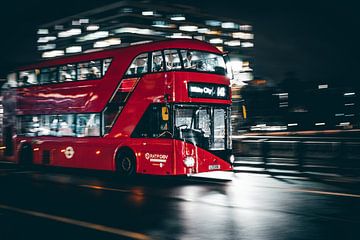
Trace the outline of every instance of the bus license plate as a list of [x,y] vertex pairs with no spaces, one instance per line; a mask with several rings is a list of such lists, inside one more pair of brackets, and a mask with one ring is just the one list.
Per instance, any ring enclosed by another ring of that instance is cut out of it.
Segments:
[[220,169],[220,165],[209,165],[208,169],[211,170],[216,170]]

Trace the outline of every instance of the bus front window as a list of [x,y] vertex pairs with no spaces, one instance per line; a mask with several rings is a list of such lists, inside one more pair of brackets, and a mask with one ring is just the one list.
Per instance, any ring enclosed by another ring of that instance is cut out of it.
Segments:
[[218,54],[193,50],[180,50],[181,56],[183,60],[184,69],[186,70],[204,72],[214,73],[222,75],[225,75],[226,71],[226,65],[223,56]]
[[225,108],[210,106],[186,106],[175,108],[175,137],[181,140],[188,141],[198,146],[208,150],[225,150],[225,139],[227,135],[226,132],[226,114],[227,112]]

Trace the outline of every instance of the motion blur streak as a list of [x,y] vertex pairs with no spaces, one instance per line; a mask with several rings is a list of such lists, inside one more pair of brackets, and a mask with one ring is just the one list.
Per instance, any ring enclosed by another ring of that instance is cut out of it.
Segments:
[[314,190],[298,189],[287,189],[288,191],[297,192],[302,192],[318,194],[326,195],[341,196],[347,197],[360,198],[360,195],[356,194],[342,193],[335,192],[319,191]]
[[93,189],[100,190],[114,191],[121,192],[130,193],[133,191],[120,189],[115,188],[111,188],[99,186],[93,185],[78,185],[81,187]]
[[0,204],[0,208],[6,210],[16,212],[33,216],[47,219],[64,223],[69,224],[76,225],[82,227],[91,229],[103,232],[105,232],[134,239],[145,240],[151,239],[151,238],[143,234],[124,230],[105,226],[97,224],[81,221],[63,217],[48,214],[19,208],[14,207]]

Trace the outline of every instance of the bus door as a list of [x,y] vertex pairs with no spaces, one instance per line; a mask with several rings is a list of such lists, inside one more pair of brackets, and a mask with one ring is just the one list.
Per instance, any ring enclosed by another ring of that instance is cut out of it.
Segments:
[[172,128],[170,112],[170,107],[163,104],[151,104],[148,108],[134,131],[133,137],[138,138],[140,152],[141,152],[139,161],[140,165],[138,170],[143,173],[156,174],[171,174],[173,167],[173,151]]

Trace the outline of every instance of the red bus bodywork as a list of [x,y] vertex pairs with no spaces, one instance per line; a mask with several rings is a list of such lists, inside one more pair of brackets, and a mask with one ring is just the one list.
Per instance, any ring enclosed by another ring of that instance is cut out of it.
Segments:
[[[109,132],[98,137],[71,137],[39,136],[29,137],[16,135],[14,139],[17,156],[24,143],[30,144],[33,152],[33,164],[44,164],[42,151],[47,150],[50,155],[50,161],[46,165],[76,168],[107,170],[116,171],[116,155],[120,150],[125,148],[133,152],[136,157],[136,172],[144,174],[165,175],[180,175],[218,170],[226,171],[232,169],[232,165],[228,159],[223,159],[200,147],[188,142],[176,139],[160,138],[136,138],[130,137],[150,103],[165,103],[208,104],[230,106],[231,98],[225,99],[191,98],[188,93],[188,82],[230,85],[229,79],[223,75],[207,73],[186,71],[168,71],[143,74],[136,84],[134,79],[123,79],[124,74],[135,57],[142,53],[150,52],[167,49],[191,49],[221,54],[219,50],[209,44],[195,40],[168,40],[103,51],[49,60],[19,69],[19,71],[36,68],[41,68],[91,60],[111,58],[112,62],[104,77],[99,80],[76,81],[16,88],[17,96],[17,115],[83,113],[98,113],[102,112],[118,87],[121,80],[120,92],[135,87],[119,116]],[[192,156],[195,160],[195,166],[189,168],[184,165],[185,156]],[[64,153],[70,145],[73,150],[73,155],[69,160]],[[218,166],[213,169],[209,166]]]

